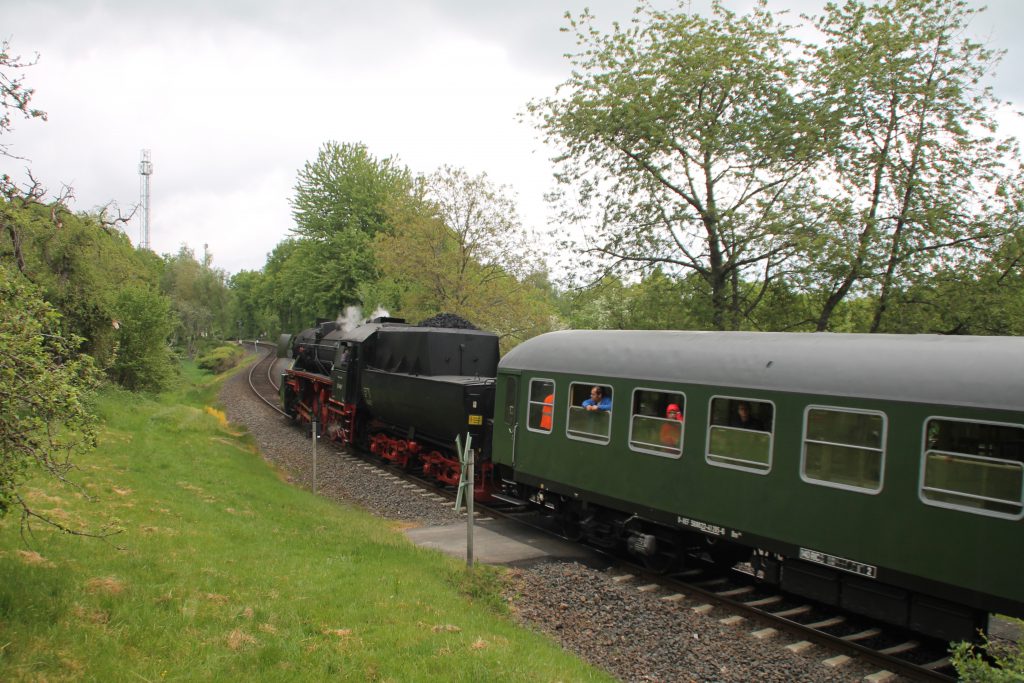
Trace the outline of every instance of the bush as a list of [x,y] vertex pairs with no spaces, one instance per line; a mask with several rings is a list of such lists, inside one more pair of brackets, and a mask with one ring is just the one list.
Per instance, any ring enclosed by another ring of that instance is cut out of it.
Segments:
[[41,292],[18,272],[0,263],[0,518],[12,508],[20,506],[25,514],[33,514],[19,494],[19,489],[33,467],[63,481],[74,466],[71,457],[88,451],[95,445],[96,423],[89,406],[99,375],[90,356],[77,352],[83,339],[62,333],[61,315],[42,298]]
[[225,372],[238,365],[245,356],[246,352],[242,346],[233,344],[227,344],[218,347],[203,355],[197,361],[198,366],[203,369],[215,374],[219,374]]
[[152,288],[136,285],[125,287],[118,295],[116,308],[119,319],[116,326],[118,346],[115,360],[109,372],[113,380],[125,388],[134,391],[159,391],[167,387],[176,370],[175,356],[168,344],[168,338],[174,326],[175,322],[169,299]]
[[951,658],[958,675],[959,680],[966,683],[1010,683],[1024,680],[1024,639],[1016,643],[1002,642],[994,643],[986,637],[982,644],[978,645],[962,642],[955,644],[951,650]]

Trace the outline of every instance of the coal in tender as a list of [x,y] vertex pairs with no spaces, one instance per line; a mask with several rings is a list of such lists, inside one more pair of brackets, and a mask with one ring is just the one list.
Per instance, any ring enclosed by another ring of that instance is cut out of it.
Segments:
[[440,313],[419,323],[419,327],[431,327],[460,329],[476,330],[480,329],[464,318],[452,313]]

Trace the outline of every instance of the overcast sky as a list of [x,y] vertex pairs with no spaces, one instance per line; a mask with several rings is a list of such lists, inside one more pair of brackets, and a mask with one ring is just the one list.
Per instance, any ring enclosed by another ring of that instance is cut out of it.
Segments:
[[[267,255],[294,225],[289,204],[298,171],[325,141],[364,142],[376,157],[396,156],[415,172],[427,173],[444,164],[464,167],[514,189],[525,227],[546,230],[548,217],[542,195],[552,187],[550,154],[531,125],[518,119],[528,101],[550,95],[569,74],[564,53],[574,48],[568,35],[559,32],[566,9],[576,13],[586,6],[602,21],[629,21],[632,4],[626,0],[520,0],[500,3],[481,0],[308,0],[301,3],[247,0],[35,0],[26,3],[0,2],[0,33],[23,58],[39,53],[39,63],[25,72],[27,84],[37,89],[33,104],[49,113],[49,122],[19,120],[3,141],[24,160],[0,159],[0,170],[23,179],[26,166],[53,191],[65,184],[75,188],[75,210],[90,210],[114,200],[125,212],[140,199],[139,158],[143,147],[152,151],[151,243],[155,252],[170,253],[187,243],[199,256],[208,244],[216,266],[232,272],[262,268]],[[971,28],[975,38],[1008,52],[993,83],[996,95],[1024,111],[1024,46],[1016,45],[1024,20],[1024,1],[990,0]],[[809,0],[769,0],[770,8],[814,13],[823,3]],[[1019,120],[1007,115],[1008,131],[1024,138]],[[125,229],[136,244],[140,238],[138,219]],[[729,9],[744,10],[750,0],[724,0]],[[708,7],[709,0],[692,0],[694,11]],[[656,7],[676,6],[671,0],[653,0]]]

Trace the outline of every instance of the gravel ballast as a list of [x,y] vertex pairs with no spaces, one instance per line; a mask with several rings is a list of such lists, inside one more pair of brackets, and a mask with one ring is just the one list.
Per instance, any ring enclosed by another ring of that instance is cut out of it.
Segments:
[[[707,613],[693,612],[698,600],[665,601],[665,592],[641,592],[635,582],[614,580],[615,570],[601,571],[576,563],[546,561],[512,570],[507,594],[514,614],[525,625],[547,633],[565,648],[623,681],[738,682],[765,681],[793,682],[860,681],[876,671],[855,661],[834,670],[822,662],[835,654],[816,647],[796,655],[783,647],[795,639],[781,634],[765,640],[754,639],[750,633],[765,626],[747,621],[728,627],[717,620],[730,615],[718,607]],[[447,506],[414,494],[394,480],[375,474],[374,470],[344,456],[335,444],[318,443],[317,493],[342,503],[358,505],[380,516],[420,526],[446,525],[466,518]],[[245,370],[226,381],[219,397],[230,422],[246,427],[255,439],[262,456],[280,470],[290,483],[312,489],[312,440],[252,395]]]

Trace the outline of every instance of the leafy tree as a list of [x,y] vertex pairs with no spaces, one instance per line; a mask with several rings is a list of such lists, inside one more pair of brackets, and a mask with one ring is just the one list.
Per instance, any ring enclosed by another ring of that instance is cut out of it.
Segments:
[[270,310],[279,322],[280,329],[290,331],[308,327],[311,321],[318,318],[334,319],[346,306],[358,303],[361,297],[360,293],[365,284],[376,280],[377,274],[374,264],[371,239],[362,232],[348,231],[320,240],[304,239],[289,239],[277,245],[269,258],[264,270],[266,281],[264,290]]
[[[12,130],[14,122],[12,117],[39,118],[45,121],[47,117],[45,112],[30,106],[35,90],[25,85],[23,70],[35,64],[36,60],[29,61],[11,52],[9,42],[4,40],[0,42],[0,136]],[[21,211],[42,201],[47,191],[29,172],[27,184],[23,188],[7,174],[0,176],[0,231],[10,239],[11,249],[15,264],[19,270],[24,270],[25,264],[22,249],[22,238],[17,219]],[[63,203],[71,193],[62,191],[54,207],[63,209]],[[0,156],[14,157],[6,143],[0,143]],[[56,212],[53,221],[57,222]]]
[[280,324],[271,311],[268,293],[269,277],[262,271],[249,271],[243,270],[231,277],[228,284],[231,292],[231,318],[236,322],[238,337],[243,338],[258,338],[272,335],[282,329]]
[[80,339],[63,334],[60,314],[43,300],[40,291],[12,267],[0,263],[0,516],[19,506],[24,520],[32,516],[46,519],[32,510],[19,493],[19,487],[33,467],[64,482],[73,465],[72,457],[90,449],[95,445],[96,423],[88,408],[90,397],[98,381],[98,374],[89,356],[79,353]]
[[307,163],[299,173],[292,204],[297,238],[277,248],[267,263],[268,291],[283,326],[292,330],[314,318],[334,318],[347,306],[360,303],[362,294],[372,288],[378,277],[373,257],[373,240],[376,235],[395,230],[390,208],[407,198],[414,188],[410,172],[393,157],[377,159],[361,144],[327,142],[321,147],[315,160]]
[[[116,340],[113,322],[117,317],[114,306],[120,288],[125,284],[157,284],[157,274],[151,257],[133,247],[124,233],[103,224],[97,214],[72,214],[57,203],[35,204],[9,213],[17,224],[22,243],[23,273],[41,288],[47,301],[62,313],[64,328],[83,339],[83,350],[93,356],[99,366],[104,369],[112,363]],[[0,259],[13,254],[0,247]],[[59,224],[54,226],[53,217],[59,215]]]
[[212,256],[206,252],[201,262],[196,260],[193,250],[183,245],[175,256],[165,257],[165,264],[161,278],[161,289],[170,299],[177,318],[177,327],[174,333],[176,340],[190,357],[194,357],[201,343],[219,341],[231,335],[235,328],[230,319],[230,295],[227,285],[227,275],[222,271],[212,267]]
[[115,306],[119,316],[117,329],[118,351],[115,361],[110,371],[112,378],[122,386],[133,391],[158,391],[164,388],[176,371],[175,358],[168,342],[176,323],[169,299],[153,288],[135,285],[126,287],[119,293]]
[[431,316],[440,311],[455,313],[499,334],[508,346],[550,328],[552,311],[542,291],[529,285],[526,280],[536,263],[532,248],[518,220],[514,204],[505,187],[496,186],[483,174],[471,176],[463,169],[444,167],[423,180],[423,198],[407,197],[394,204],[392,210],[393,227],[391,232],[378,234],[375,245],[376,261],[384,278],[393,284],[400,295],[400,314],[415,320]]
[[[35,64],[36,60],[28,61],[17,55],[13,54],[8,40],[4,39],[0,43],[0,110],[0,134],[8,132],[13,128],[12,115],[30,119],[35,118],[46,120],[47,116],[45,112],[31,106],[31,100],[35,91],[24,83],[23,70]],[[10,152],[6,144],[0,144],[0,155],[9,156]]]
[[821,137],[832,142],[828,163],[821,173],[831,179],[824,208],[829,218],[827,233],[814,264],[813,276],[823,294],[816,328],[828,329],[835,306],[853,292],[871,293],[876,299],[869,331],[878,331],[902,283],[926,276],[935,267],[971,266],[972,250],[994,233],[982,217],[993,213],[993,203],[1012,145],[995,141],[992,93],[978,84],[993,70],[998,55],[963,36],[974,11],[961,0],[892,0],[870,4],[855,0],[840,4],[828,4],[817,25],[826,43],[814,53],[810,86],[817,100],[832,114]]
[[[715,329],[738,328],[758,305],[763,291],[786,267],[787,260],[799,253],[811,231],[803,207],[807,201],[818,131],[815,110],[792,95],[799,90],[798,72],[783,27],[760,5],[741,17],[714,3],[711,19],[692,14],[663,12],[642,4],[633,25],[603,34],[593,27],[593,17],[587,13],[569,21],[581,49],[571,57],[574,73],[560,88],[562,95],[530,104],[550,142],[561,145],[557,178],[562,185],[562,220],[585,227],[582,265],[596,276],[609,272],[652,271],[656,266],[672,277],[693,271],[705,282]],[[743,281],[760,283],[761,287],[743,288]]]
[[895,290],[891,295],[889,316],[884,320],[880,331],[896,333],[927,332],[945,334],[1024,335],[1024,229],[1001,240],[986,258],[979,260],[967,273],[954,266],[938,268],[927,277],[917,278]]
[[[54,201],[44,202],[46,191],[29,172],[27,185],[20,187],[6,174],[0,181],[0,226],[9,243],[0,243],[0,269],[8,262],[35,286],[20,282],[4,270],[5,284],[21,288],[30,309],[38,313],[46,342],[43,350],[57,358],[45,366],[38,353],[27,352],[26,358],[39,360],[30,372],[16,373],[16,380],[30,382],[33,375],[39,379],[39,387],[25,391],[26,413],[15,417],[31,421],[30,412],[44,402],[68,409],[68,435],[50,436],[49,446],[65,448],[70,453],[92,438],[82,403],[84,389],[96,379],[94,362],[130,387],[157,388],[168,372],[167,357],[160,359],[142,348],[166,345],[167,330],[142,319],[155,313],[143,307],[131,307],[125,303],[135,287],[155,286],[160,269],[154,255],[133,249],[127,237],[116,228],[122,218],[110,220],[105,209],[93,214],[73,214],[64,203],[71,193],[66,187]],[[0,134],[11,130],[12,114],[45,119],[45,114],[29,105],[34,91],[25,86],[19,70],[32,64],[10,55],[6,41],[0,49]],[[13,431],[11,440],[22,440],[22,448],[46,469],[62,478],[70,466],[69,460],[59,461],[40,451],[42,442],[33,433]],[[24,422],[34,430],[60,423],[47,408],[35,422]],[[71,441],[77,426],[85,437],[81,442]],[[47,391],[69,391],[69,396],[47,396]],[[17,333],[32,335],[32,326]],[[0,154],[10,155],[6,146],[0,146]],[[6,317],[11,324],[25,319]],[[64,367],[79,377],[61,372]],[[37,296],[43,297],[47,303],[36,301]]]
[[671,278],[657,269],[635,284],[628,284],[615,277],[607,276],[598,284],[561,296],[560,311],[570,327],[574,329],[668,329],[697,330],[712,329],[712,317],[706,290],[706,282],[694,274],[679,279]]
[[342,232],[360,232],[371,237],[381,231],[389,231],[391,223],[387,208],[397,199],[408,193],[411,187],[411,174],[393,157],[378,159],[372,156],[364,144],[339,143],[331,141],[322,146],[315,161],[306,163],[299,173],[292,204],[296,227],[294,232],[300,236],[320,241]]

